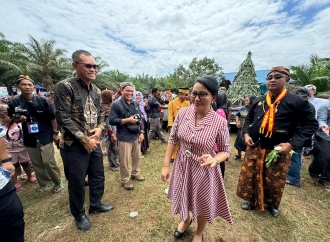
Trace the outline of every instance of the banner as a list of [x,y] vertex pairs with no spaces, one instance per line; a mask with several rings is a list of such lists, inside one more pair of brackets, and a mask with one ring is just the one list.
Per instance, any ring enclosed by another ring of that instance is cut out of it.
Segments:
[[8,96],[8,92],[7,87],[0,87],[0,97],[7,97]]

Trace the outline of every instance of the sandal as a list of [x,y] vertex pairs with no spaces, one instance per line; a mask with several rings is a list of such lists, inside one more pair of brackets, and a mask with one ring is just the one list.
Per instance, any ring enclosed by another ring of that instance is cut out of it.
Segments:
[[38,182],[37,178],[36,177],[32,177],[28,180],[26,180],[27,182],[33,184]]
[[16,183],[15,186],[16,189],[18,190],[22,189],[22,185],[20,183]]
[[56,194],[63,190],[64,189],[64,185],[62,181],[62,179],[59,185],[54,187],[53,189],[53,193]]
[[235,155],[233,159],[236,160],[241,158],[241,155]]

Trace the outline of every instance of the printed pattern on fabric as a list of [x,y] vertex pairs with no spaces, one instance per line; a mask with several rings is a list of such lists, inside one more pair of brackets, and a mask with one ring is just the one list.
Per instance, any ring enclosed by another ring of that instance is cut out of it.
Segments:
[[55,86],[54,93],[54,103],[56,107],[56,117],[57,121],[61,127],[61,134],[60,147],[64,147],[64,142],[69,145],[78,140],[83,143],[88,143],[90,134],[89,130],[96,128],[100,128],[103,130],[105,127],[105,116],[101,98],[101,90],[91,83],[89,88],[83,81],[77,78],[70,78],[60,82]]
[[[201,167],[197,158],[205,154],[210,154],[214,156],[213,146],[216,142],[219,152],[224,152],[229,156],[230,149],[229,134],[226,120],[220,117],[212,109],[196,127],[195,124],[195,111],[193,107],[188,107],[180,110],[175,120],[168,142],[174,144],[179,143],[179,149],[175,160],[169,188],[168,198],[172,201],[172,213],[179,214],[182,221],[188,218],[189,211],[193,212],[193,219],[196,220],[199,215],[203,215],[208,223],[212,223],[215,217],[220,216],[230,223],[232,223],[232,219],[222,178],[220,165],[213,168],[207,167]],[[185,153],[186,149],[191,152],[191,157],[187,157]]]
[[[5,139],[6,147],[8,152],[20,152],[26,149],[24,145],[23,136],[23,132],[21,128],[21,124],[17,124],[19,125],[12,125],[8,132],[9,140],[6,136]],[[8,128],[5,126],[3,126],[5,132],[7,132]]]
[[256,147],[252,147],[248,146],[246,150],[245,156],[243,161],[236,194],[241,198],[257,206],[263,212],[265,204],[274,208],[278,208],[282,198],[288,169],[291,159],[289,155],[280,155],[277,161],[268,168],[265,167],[265,159],[271,150],[267,150]]

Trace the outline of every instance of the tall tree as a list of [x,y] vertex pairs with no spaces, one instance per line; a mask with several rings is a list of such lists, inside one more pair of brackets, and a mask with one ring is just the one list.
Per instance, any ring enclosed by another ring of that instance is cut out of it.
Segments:
[[316,55],[311,55],[309,64],[294,66],[290,67],[291,72],[291,77],[297,85],[304,86],[310,84],[314,84],[317,88],[318,92],[326,91],[330,90],[330,58],[320,58]]
[[111,89],[115,91],[115,90],[119,88],[119,83],[123,82],[128,81],[129,77],[130,76],[126,74],[121,72],[118,70],[112,70],[110,71],[106,71],[99,73],[95,81],[95,84],[101,89]]
[[6,39],[4,34],[0,32],[0,78],[2,85],[6,86],[9,88],[14,85],[14,80],[21,74],[27,73],[28,62],[28,58],[22,54],[22,50],[24,46],[19,43],[14,43]]
[[227,92],[228,98],[232,103],[234,103],[238,101],[244,101],[245,99],[248,95],[252,95],[259,96],[260,94],[260,90],[253,63],[251,56],[251,52],[248,52],[248,54],[246,58],[242,63],[240,66],[238,71],[230,87]]
[[49,40],[47,41],[42,39],[40,42],[38,41],[30,35],[29,37],[30,42],[25,45],[24,52],[28,58],[30,63],[29,64],[30,76],[38,83],[44,86],[49,90],[52,89],[54,84],[59,81],[65,78],[72,73],[72,69],[68,67],[68,65],[64,63],[66,50],[62,49],[55,48],[56,42],[55,40]]
[[195,57],[191,62],[188,67],[189,68],[185,68],[181,63],[178,68],[175,69],[173,74],[172,75],[173,77],[176,81],[177,86],[175,87],[192,87],[195,80],[199,77],[207,75],[213,76],[217,74],[219,75],[221,73],[217,73],[222,70],[222,67],[221,67],[212,59],[205,57],[204,58],[199,60]]

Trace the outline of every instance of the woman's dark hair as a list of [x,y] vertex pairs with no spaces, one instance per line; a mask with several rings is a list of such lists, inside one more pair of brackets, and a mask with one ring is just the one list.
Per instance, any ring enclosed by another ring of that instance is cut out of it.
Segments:
[[253,103],[257,97],[253,95],[249,95],[251,96],[248,96],[250,103],[251,107]]
[[227,97],[225,93],[218,93],[216,101],[216,108],[219,109],[220,109],[220,108],[225,110],[226,112],[227,106]]
[[218,83],[215,77],[211,76],[202,76],[204,77],[200,77],[194,82],[197,83],[197,82],[203,85],[212,95],[216,95],[218,92]]

